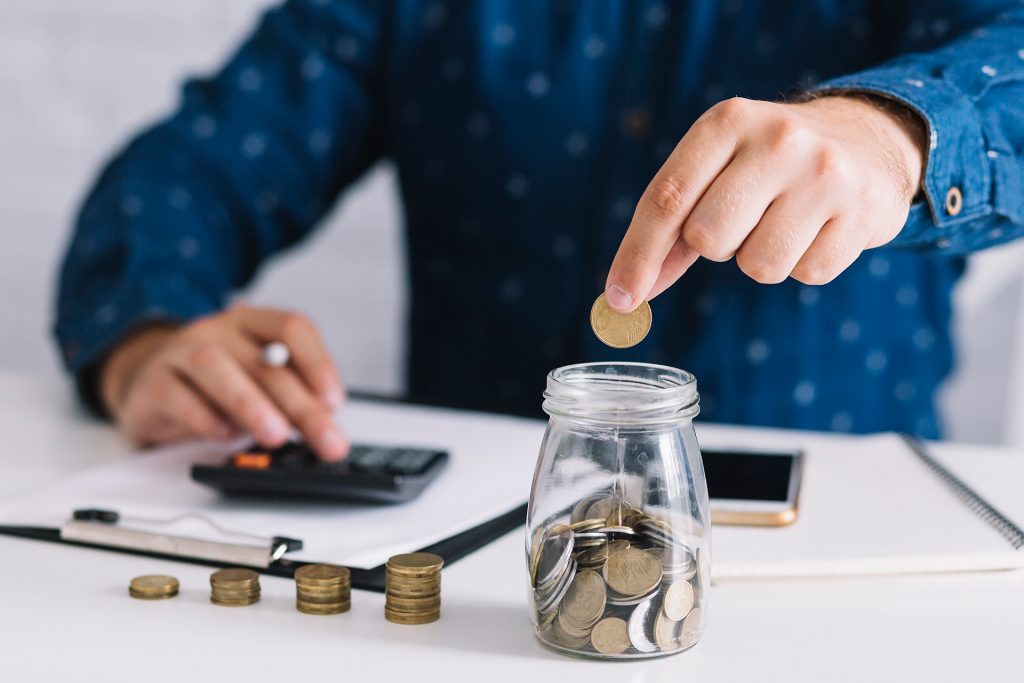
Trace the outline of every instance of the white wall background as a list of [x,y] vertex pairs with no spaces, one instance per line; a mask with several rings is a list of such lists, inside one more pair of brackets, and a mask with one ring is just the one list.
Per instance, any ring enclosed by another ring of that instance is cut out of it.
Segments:
[[[0,370],[57,376],[60,372],[48,332],[54,275],[76,206],[101,161],[131,132],[173,107],[182,78],[213,69],[249,29],[267,0],[0,0]],[[380,167],[346,197],[313,241],[279,259],[266,270],[248,298],[254,302],[303,310],[318,321],[351,387],[398,393],[402,384],[404,286],[398,212],[392,171]],[[954,438],[971,441],[1024,443],[1024,429],[1015,418],[1024,408],[1024,362],[1020,288],[1021,245],[977,256],[957,296],[961,367],[942,398]],[[368,285],[352,291],[354,281]]]

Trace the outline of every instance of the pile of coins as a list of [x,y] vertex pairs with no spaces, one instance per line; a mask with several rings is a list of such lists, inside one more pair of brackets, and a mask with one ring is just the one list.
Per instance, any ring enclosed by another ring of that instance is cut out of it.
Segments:
[[664,521],[647,514],[618,497],[602,494],[584,499],[574,507],[568,524],[556,523],[536,529],[529,557],[536,623],[543,640],[559,648],[615,656],[641,656],[653,653],[684,649],[695,643],[701,631],[701,581],[700,555]]
[[129,588],[129,594],[132,598],[147,600],[157,600],[175,597],[179,591],[179,581],[172,576],[160,575],[144,575],[132,579]]
[[348,568],[327,564],[313,564],[300,567],[294,573],[296,588],[296,607],[302,613],[322,615],[336,614],[348,611],[351,606],[351,574]]
[[260,597],[259,575],[256,571],[240,568],[223,569],[213,573],[210,578],[211,589],[211,603],[223,606],[244,606],[253,604],[259,601]]
[[387,620],[400,624],[425,624],[438,620],[440,616],[440,589],[442,558],[433,554],[420,552],[398,555],[390,558],[386,563],[385,616]]

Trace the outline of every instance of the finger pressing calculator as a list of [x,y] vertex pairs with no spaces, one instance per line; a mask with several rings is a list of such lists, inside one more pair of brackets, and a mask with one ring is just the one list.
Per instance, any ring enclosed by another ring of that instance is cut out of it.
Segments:
[[448,459],[448,451],[426,448],[392,447],[368,445],[353,445],[348,458],[336,463],[323,463],[305,443],[290,442],[279,448],[268,450],[255,445],[233,454],[221,465],[195,464],[190,474],[195,481],[215,488],[227,494],[311,500],[329,500],[370,503],[400,503],[414,499],[440,473]]

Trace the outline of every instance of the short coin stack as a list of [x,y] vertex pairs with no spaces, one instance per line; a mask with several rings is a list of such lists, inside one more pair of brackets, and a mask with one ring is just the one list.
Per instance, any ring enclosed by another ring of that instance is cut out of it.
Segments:
[[297,594],[296,607],[302,613],[322,615],[336,614],[348,611],[351,606],[351,574],[348,568],[327,564],[314,564],[303,566],[297,569],[294,575]]
[[240,568],[221,569],[210,576],[211,590],[211,603],[223,606],[247,606],[259,601],[260,595],[259,574],[253,570]]
[[393,556],[386,564],[386,591],[385,618],[392,622],[402,624],[425,624],[438,620],[440,616],[440,584],[443,559],[435,554],[427,553],[412,553]]
[[175,597],[179,591],[179,581],[174,577],[163,575],[144,575],[132,579],[129,588],[129,594],[132,598],[147,600],[157,600]]

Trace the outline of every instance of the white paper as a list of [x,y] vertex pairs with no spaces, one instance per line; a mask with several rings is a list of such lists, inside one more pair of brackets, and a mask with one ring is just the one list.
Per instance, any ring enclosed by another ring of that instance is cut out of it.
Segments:
[[[360,505],[331,502],[303,503],[267,500],[253,502],[226,497],[190,479],[190,467],[197,462],[220,463],[231,449],[221,444],[190,444],[144,453],[79,474],[0,506],[0,523],[58,527],[78,508],[112,509],[126,516],[169,518],[188,512],[200,513],[231,531],[266,536],[282,535],[304,540],[304,550],[287,556],[299,560],[329,562],[364,568],[376,567],[393,554],[415,550],[465,530],[519,506],[528,499],[532,474],[545,427],[543,421],[382,403],[351,401],[340,415],[347,434],[356,442],[446,448],[451,455],[446,470],[413,501],[398,505]],[[189,534],[203,539],[204,526],[195,524]]]

